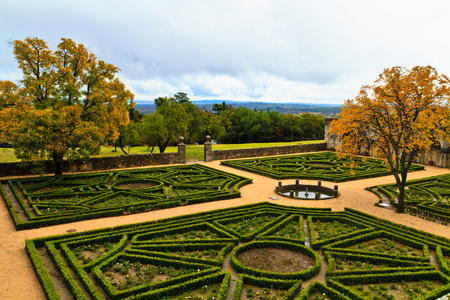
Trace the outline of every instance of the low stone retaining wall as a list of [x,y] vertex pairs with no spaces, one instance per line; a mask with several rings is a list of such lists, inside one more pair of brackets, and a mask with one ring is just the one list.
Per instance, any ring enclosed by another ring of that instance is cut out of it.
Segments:
[[[184,159],[180,160],[179,152],[172,153],[137,154],[135,154],[106,157],[95,157],[83,160],[76,160],[70,163],[64,161],[63,172],[86,172],[99,171],[103,170],[136,167],[156,165],[162,165],[180,163],[184,163]],[[33,172],[33,165],[29,165],[25,167],[20,167],[18,163],[0,163],[0,177],[9,177],[29,175],[36,175]],[[55,172],[55,165],[50,161],[46,161],[44,164],[44,174],[51,174]]]
[[207,147],[205,147],[205,161],[216,160],[224,160],[242,158],[252,157],[269,156],[290,154],[299,153],[309,152],[324,151],[327,147],[327,143],[318,143],[316,144],[304,144],[284,146],[267,147],[257,148],[238,149],[230,150],[218,150],[212,151],[208,155],[207,151]]
[[[185,144],[181,143],[178,146],[178,152],[170,153],[135,154],[106,157],[95,157],[83,160],[77,160],[70,163],[64,162],[63,173],[72,172],[88,172],[105,170],[147,166],[158,165],[166,165],[186,162]],[[234,159],[252,157],[269,156],[309,152],[324,151],[327,147],[326,143],[309,144],[256,148],[228,150],[221,150],[211,151],[211,143],[205,143],[205,161]],[[36,175],[33,172],[33,164],[22,168],[18,163],[0,163],[0,177],[10,177],[30,175]],[[44,162],[44,174],[53,174],[55,171],[55,165],[50,161]]]

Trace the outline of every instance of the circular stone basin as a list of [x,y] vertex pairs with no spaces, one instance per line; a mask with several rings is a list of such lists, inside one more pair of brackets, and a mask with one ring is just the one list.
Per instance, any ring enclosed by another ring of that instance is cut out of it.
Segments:
[[247,243],[239,246],[232,251],[230,257],[230,264],[237,272],[251,275],[277,279],[301,279],[303,280],[311,278],[319,272],[321,263],[320,257],[315,251],[300,244],[282,241],[268,241],[262,240]]
[[294,184],[292,185],[277,186],[275,192],[280,195],[296,199],[311,200],[320,200],[331,199],[339,196],[339,192],[336,190],[322,186]]

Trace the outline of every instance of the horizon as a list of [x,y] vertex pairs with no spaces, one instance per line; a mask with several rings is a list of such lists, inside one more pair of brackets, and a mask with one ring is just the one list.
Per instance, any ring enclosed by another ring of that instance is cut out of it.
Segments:
[[[322,103],[318,103],[296,102],[283,102],[269,101],[247,100],[229,100],[209,99],[195,100],[189,99],[193,103],[197,103],[201,102],[206,103],[223,103],[221,102],[230,103],[241,103],[264,104],[277,104],[284,105],[282,104],[289,105],[302,105],[323,106],[330,106],[334,107],[341,106],[344,104]],[[154,105],[154,100],[133,100],[134,103],[142,105]]]

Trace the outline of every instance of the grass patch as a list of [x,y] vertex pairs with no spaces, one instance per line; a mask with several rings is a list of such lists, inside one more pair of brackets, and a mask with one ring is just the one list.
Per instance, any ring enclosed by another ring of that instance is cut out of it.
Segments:
[[[221,144],[213,145],[212,150],[225,150],[236,149],[255,148],[266,147],[283,146],[303,144],[311,144],[324,142],[323,140],[315,141],[278,142],[268,143],[258,143],[236,144]],[[186,161],[189,162],[203,161],[204,157],[204,145],[186,145]],[[0,148],[0,163],[13,162],[18,162],[19,160],[15,157],[13,148]],[[98,157],[103,157],[125,155],[118,147],[116,152],[112,152],[115,148],[111,146],[101,147],[101,151]],[[139,146],[135,147],[124,147],[125,151],[131,154],[147,154],[151,152],[151,147],[143,146]],[[165,153],[178,152],[178,146],[172,146],[166,148]],[[159,149],[155,147],[152,153],[159,153]]]

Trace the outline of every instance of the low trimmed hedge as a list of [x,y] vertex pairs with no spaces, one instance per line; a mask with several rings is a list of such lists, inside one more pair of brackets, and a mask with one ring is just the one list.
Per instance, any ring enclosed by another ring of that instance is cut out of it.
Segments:
[[[260,175],[277,179],[312,179],[325,180],[335,182],[340,182],[389,175],[393,173],[385,166],[383,160],[379,160],[371,158],[354,157],[353,160],[340,157],[335,152],[321,152],[312,154],[311,153],[288,156],[282,156],[263,158],[248,159],[221,161],[221,164]],[[411,171],[423,170],[425,166],[417,165],[411,165]],[[358,164],[354,167],[349,166],[354,162]]]
[[345,295],[327,286],[322,283],[316,281],[312,283],[307,287],[307,288],[303,290],[295,300],[308,300],[310,295],[315,291],[318,291],[323,294],[333,299],[334,300],[352,300],[352,299]]
[[[9,209],[17,230],[29,229],[85,220],[153,210],[170,208],[185,205],[230,199],[240,197],[239,188],[252,182],[251,179],[236,175],[197,164],[188,165],[139,169],[139,171],[130,170],[85,174],[65,175],[60,177],[28,178],[0,181],[0,186],[8,184],[14,196],[9,197],[2,186],[0,193]],[[134,183],[151,183],[156,185],[147,188],[135,189],[123,187],[123,185]],[[183,195],[166,197],[165,188],[171,189],[186,190]],[[18,202],[26,217],[21,219],[12,207],[13,200]],[[131,198],[103,206],[101,204],[121,196],[122,195]],[[212,184],[204,185],[203,181],[211,180]],[[79,196],[80,200],[72,200]],[[107,185],[111,182],[111,186]]]
[[[299,207],[283,206],[273,203],[264,202],[237,207],[222,209],[147,222],[39,238],[26,242],[27,253],[49,300],[60,298],[52,282],[40,255],[43,247],[47,247],[64,279],[64,283],[73,295],[72,297],[81,299],[80,290],[85,298],[103,299],[106,291],[107,298],[116,299],[160,299],[166,297],[175,297],[186,291],[194,290],[213,283],[222,282],[218,297],[226,297],[231,276],[220,271],[225,255],[230,252],[230,264],[245,279],[244,283],[261,287],[281,287],[287,291],[283,300],[291,299],[299,294],[300,282],[309,278],[319,271],[321,258],[315,251],[302,245],[303,241],[296,240],[280,241],[271,237],[275,230],[279,230],[289,222],[299,222],[302,227],[304,218],[319,219],[325,222],[335,220],[345,221],[377,230],[360,236],[340,235],[341,241],[329,241],[320,247],[329,265],[325,275],[329,283],[328,288],[324,293],[337,299],[353,298],[345,285],[349,282],[367,282],[398,279],[408,281],[423,278],[438,278],[444,285],[432,291],[429,295],[440,295],[448,290],[448,268],[449,244],[447,239],[400,225],[353,210],[332,212],[328,209],[308,209]],[[315,263],[313,267],[305,271],[289,273],[270,272],[249,268],[237,260],[238,251],[254,248],[277,247],[305,253],[314,258]],[[186,268],[195,271],[186,275],[173,277],[167,281],[156,283],[149,282],[122,290],[116,289],[103,272],[107,272],[121,259],[159,266],[172,266],[177,269]],[[423,250],[424,257],[387,255],[381,252],[372,252],[349,249],[348,246],[377,236],[392,239],[404,245]],[[227,222],[231,219],[240,219],[257,215],[271,216],[255,230],[259,232],[254,241],[238,246],[239,242],[237,234],[226,231],[211,223]],[[116,243],[112,249],[91,262],[83,264],[75,256],[74,248],[84,245],[99,245],[104,242]],[[341,259],[387,265],[369,270],[333,271],[334,260]],[[215,257],[191,258],[186,256],[193,251],[203,251],[207,249],[219,250]],[[436,248],[436,256],[443,272],[432,271],[433,265],[429,262],[428,248]],[[166,240],[156,239],[171,234],[180,234],[180,238],[173,236]],[[202,236],[198,237],[194,231],[201,231]],[[215,235],[204,234],[208,230]],[[177,255],[179,250],[186,255]],[[401,271],[395,266],[402,266]]]
[[[120,299],[131,296],[131,295],[145,292],[151,289],[170,288],[173,286],[205,275],[209,275],[220,270],[220,268],[209,265],[187,262],[182,262],[177,260],[144,256],[145,255],[125,254],[118,254],[92,269],[92,273],[107,295],[113,299]],[[132,287],[118,292],[114,287],[105,277],[102,272],[110,268],[118,259],[125,259],[131,261],[137,261],[145,263],[157,263],[162,264],[165,266],[174,266],[198,269],[198,272],[188,274],[153,283],[152,282],[138,286]]]
[[382,274],[360,275],[353,275],[327,278],[326,281],[328,286],[338,291],[347,295],[352,299],[366,299],[351,291],[346,285],[366,284],[377,283],[388,283],[406,281],[436,280],[437,280],[444,284],[440,288],[435,289],[423,297],[418,297],[414,299],[420,299],[433,300],[450,293],[450,278],[440,272],[434,271],[423,271],[421,272],[410,272],[388,273]]
[[[319,272],[321,265],[321,258],[315,251],[299,244],[281,241],[258,240],[237,247],[231,252],[230,261],[231,266],[237,271],[241,273],[257,277],[264,277],[274,279],[290,280],[291,279],[301,279],[303,280],[311,278]],[[287,249],[305,254],[313,258],[315,262],[313,268],[291,273],[282,273],[260,270],[245,266],[236,258],[239,254],[250,249],[257,248],[267,248],[269,247]]]

